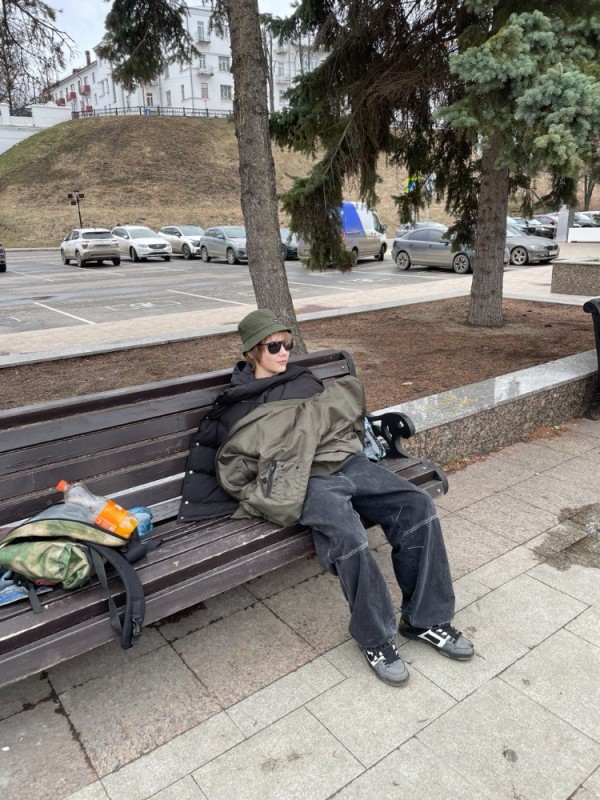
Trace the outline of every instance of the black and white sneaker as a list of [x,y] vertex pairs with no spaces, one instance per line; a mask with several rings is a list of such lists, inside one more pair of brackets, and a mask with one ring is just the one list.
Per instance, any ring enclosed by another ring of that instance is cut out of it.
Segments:
[[409,674],[406,666],[399,655],[394,640],[373,648],[361,648],[370,667],[381,680],[388,684],[396,686],[401,685],[407,682],[409,678]]
[[399,633],[406,638],[414,640],[421,640],[433,647],[446,657],[457,660],[467,660],[473,657],[474,653],[473,643],[465,637],[449,623],[433,626],[427,629],[414,627],[401,619],[399,627]]

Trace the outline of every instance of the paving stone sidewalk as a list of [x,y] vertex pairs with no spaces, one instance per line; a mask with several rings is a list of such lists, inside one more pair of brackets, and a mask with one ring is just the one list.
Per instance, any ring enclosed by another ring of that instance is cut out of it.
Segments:
[[[477,654],[471,663],[453,663],[416,642],[397,639],[412,676],[406,688],[391,688],[375,679],[347,631],[348,613],[336,580],[322,573],[314,557],[280,569],[147,629],[137,649],[123,653],[114,643],[0,691],[0,796],[5,800],[145,800],[326,800],[399,799],[600,800],[600,423],[582,419],[566,425],[555,437],[512,445],[450,476],[450,491],[439,503],[458,601],[457,626],[475,641]],[[374,531],[371,543],[399,602],[384,534]]]

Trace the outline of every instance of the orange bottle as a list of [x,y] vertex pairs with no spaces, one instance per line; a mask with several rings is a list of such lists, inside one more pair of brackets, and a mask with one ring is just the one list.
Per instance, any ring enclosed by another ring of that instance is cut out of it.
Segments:
[[138,524],[138,518],[112,500],[92,494],[82,482],[69,483],[62,479],[55,488],[63,492],[65,502],[77,504],[88,512],[91,521],[100,526],[124,538],[129,538]]

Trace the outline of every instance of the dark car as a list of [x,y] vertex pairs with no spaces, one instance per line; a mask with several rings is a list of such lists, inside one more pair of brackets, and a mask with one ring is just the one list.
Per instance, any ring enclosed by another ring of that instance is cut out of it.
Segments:
[[281,249],[284,260],[291,259],[298,259],[298,244],[296,235],[288,228],[280,228],[280,234],[282,245]]
[[548,230],[548,233],[546,234],[547,238],[554,238],[556,235],[557,224],[557,220],[555,217],[548,214],[537,214],[532,218],[539,223]]
[[514,217],[507,217],[507,223],[511,228],[520,230],[524,235],[531,236],[538,236],[546,238],[554,238],[556,226],[542,221],[536,217],[530,219],[520,216]]
[[6,252],[4,247],[2,243],[0,243],[0,272],[6,272]]

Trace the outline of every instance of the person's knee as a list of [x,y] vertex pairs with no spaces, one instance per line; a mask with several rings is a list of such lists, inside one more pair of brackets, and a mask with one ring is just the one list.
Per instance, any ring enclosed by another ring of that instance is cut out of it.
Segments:
[[329,531],[325,534],[314,532],[315,543],[320,563],[326,569],[337,572],[338,568],[331,569],[331,565],[337,565],[341,568],[350,563],[355,559],[360,559],[365,556],[363,551],[369,552],[369,546],[366,532],[351,528],[343,530]]

